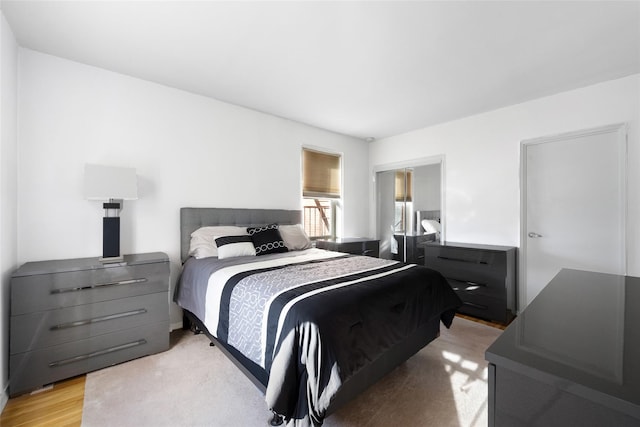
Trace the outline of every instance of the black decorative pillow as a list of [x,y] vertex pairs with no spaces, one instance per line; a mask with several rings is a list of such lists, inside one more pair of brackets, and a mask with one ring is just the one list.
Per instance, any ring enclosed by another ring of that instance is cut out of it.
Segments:
[[258,256],[273,253],[278,253],[287,252],[288,250],[284,242],[278,229],[278,224],[269,224],[261,227],[251,227],[247,228],[247,231],[250,236]]

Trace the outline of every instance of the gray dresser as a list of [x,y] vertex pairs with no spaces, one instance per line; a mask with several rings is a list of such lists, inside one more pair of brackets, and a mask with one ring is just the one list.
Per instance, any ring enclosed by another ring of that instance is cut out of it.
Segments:
[[104,265],[96,258],[90,258],[32,262],[24,264],[12,275],[11,282],[9,385],[10,396],[14,396],[60,380],[146,355],[169,349],[169,258],[163,253],[124,255],[124,262]]
[[504,323],[510,322],[515,313],[516,291],[516,247],[446,242],[429,242],[424,244],[424,265],[443,274],[463,302],[458,312],[477,317]]

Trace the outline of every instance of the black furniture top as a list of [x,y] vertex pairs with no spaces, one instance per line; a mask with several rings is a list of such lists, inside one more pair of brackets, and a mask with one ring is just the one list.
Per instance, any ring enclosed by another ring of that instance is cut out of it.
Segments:
[[[486,350],[486,359],[495,366],[497,375],[503,369],[550,386],[560,393],[570,394],[590,403],[588,407],[595,405],[603,407],[609,411],[640,420],[640,278],[575,270],[563,269],[540,293],[493,344]],[[495,390],[498,401],[502,393],[499,388]]]
[[321,239],[316,240],[316,247],[320,249],[324,249],[333,251],[342,252],[358,255],[365,255],[375,257],[379,257],[379,240],[359,237],[353,237],[349,238]]

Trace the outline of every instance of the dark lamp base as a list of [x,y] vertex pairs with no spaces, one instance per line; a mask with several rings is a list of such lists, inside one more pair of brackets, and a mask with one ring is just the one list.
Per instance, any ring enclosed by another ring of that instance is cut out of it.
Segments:
[[120,217],[103,217],[103,259],[116,258],[120,257]]

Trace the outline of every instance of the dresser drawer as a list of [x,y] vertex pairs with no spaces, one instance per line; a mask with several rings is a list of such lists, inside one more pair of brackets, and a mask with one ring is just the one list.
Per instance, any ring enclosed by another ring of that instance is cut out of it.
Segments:
[[146,324],[169,320],[168,305],[168,291],[164,292],[96,303],[69,307],[61,309],[30,313],[11,317],[10,350],[11,354],[19,353],[88,338],[124,329],[131,328]]
[[128,360],[169,349],[169,325],[167,321],[153,324],[145,325],[70,343],[55,346],[44,349],[11,355],[10,360],[10,395],[13,396],[59,380],[88,372]]
[[488,319],[506,322],[507,318],[506,306],[503,300],[493,298],[483,295],[464,293],[466,292],[456,292],[463,302],[463,305],[458,310],[459,312],[484,319]]
[[488,287],[496,287],[504,289],[506,276],[506,256],[502,253],[498,253],[485,251],[467,250],[466,249],[458,250],[449,249],[445,251],[436,251],[429,247],[425,248],[425,256],[424,265],[438,271],[446,277],[455,279],[464,282],[468,281],[477,283],[481,286]]
[[472,281],[464,281],[445,276],[446,279],[454,291],[455,291],[460,295],[475,295],[493,298],[496,299],[501,300],[504,305],[506,303],[505,298],[504,285],[501,287],[494,282],[490,284],[478,280]]
[[11,315],[15,315],[111,300],[133,296],[166,291],[168,287],[169,262],[116,266],[97,269],[54,273],[15,277],[11,280]]
[[501,253],[490,251],[446,246],[436,245],[425,245],[425,256],[454,262],[483,265],[490,265],[496,262],[496,257]]

